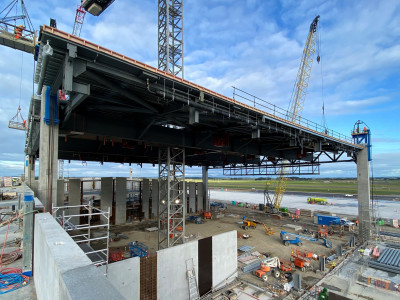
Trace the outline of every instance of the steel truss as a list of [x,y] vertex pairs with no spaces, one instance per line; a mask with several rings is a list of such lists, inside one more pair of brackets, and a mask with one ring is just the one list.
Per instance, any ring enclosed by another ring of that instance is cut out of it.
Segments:
[[159,195],[158,218],[158,250],[171,247],[175,245],[184,243],[185,227],[185,204],[184,200],[185,182],[185,148],[177,148],[167,147],[159,149]]
[[177,76],[184,78],[183,55],[183,0],[158,0],[158,68]]

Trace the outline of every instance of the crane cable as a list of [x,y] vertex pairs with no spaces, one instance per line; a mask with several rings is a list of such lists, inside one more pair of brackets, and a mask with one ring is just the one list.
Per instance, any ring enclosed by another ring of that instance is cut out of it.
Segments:
[[324,95],[324,87],[323,74],[323,70],[322,61],[320,60],[321,46],[321,28],[319,23],[317,24],[318,28],[317,33],[318,31],[317,40],[317,60],[320,65],[321,81],[321,96],[323,104],[322,107],[322,125],[324,129],[324,132],[327,133],[327,128],[325,114]]

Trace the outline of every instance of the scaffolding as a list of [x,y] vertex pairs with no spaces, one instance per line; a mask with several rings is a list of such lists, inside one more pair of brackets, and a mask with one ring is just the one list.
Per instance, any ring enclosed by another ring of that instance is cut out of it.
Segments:
[[185,205],[184,201],[185,181],[185,148],[177,148],[167,147],[159,149],[159,196],[158,219],[158,250],[171,247],[175,245],[184,243],[185,229]]
[[[109,257],[109,239],[110,217],[110,207],[107,212],[94,207],[91,203],[84,205],[66,206],[58,207],[53,207],[52,215],[67,233],[68,231],[71,237],[85,253],[95,266],[100,266],[105,265],[105,275],[107,274]],[[106,240],[106,247],[101,249],[95,250],[90,244],[95,241],[100,242]],[[93,230],[97,229],[105,229],[104,234],[97,234],[95,238],[92,236]],[[100,216],[100,224],[92,224],[92,216]],[[84,224],[80,224],[81,220],[88,220]]]

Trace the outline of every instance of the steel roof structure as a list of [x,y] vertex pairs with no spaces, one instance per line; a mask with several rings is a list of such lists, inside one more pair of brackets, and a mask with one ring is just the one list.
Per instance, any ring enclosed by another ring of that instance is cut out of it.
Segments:
[[[287,121],[287,112],[239,90],[235,90],[235,100],[227,97],[183,79],[80,38],[48,26],[42,26],[39,37],[40,47],[35,79],[40,95],[42,86],[50,86],[53,95],[57,95],[59,90],[66,91],[66,100],[59,99],[59,159],[124,163],[158,163],[158,148],[166,146],[186,148],[186,166],[224,167],[230,174],[243,175],[273,174],[281,164],[289,165],[291,174],[311,174],[319,172],[318,165],[323,162],[354,161],[355,155],[363,146],[355,144],[351,139],[304,119],[298,124]],[[31,106],[25,151],[27,155],[39,156],[39,140],[40,98],[33,96]],[[43,47],[48,42],[54,52],[44,60]],[[322,160],[322,154],[327,154],[326,159]]]

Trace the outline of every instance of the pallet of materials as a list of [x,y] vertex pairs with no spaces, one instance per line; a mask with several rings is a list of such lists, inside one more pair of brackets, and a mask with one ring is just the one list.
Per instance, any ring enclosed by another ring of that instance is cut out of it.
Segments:
[[301,208],[301,213],[300,211],[301,216],[308,217],[313,217],[314,215],[314,210],[302,209]]

